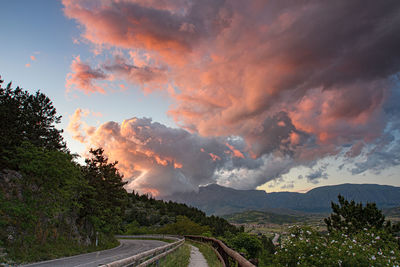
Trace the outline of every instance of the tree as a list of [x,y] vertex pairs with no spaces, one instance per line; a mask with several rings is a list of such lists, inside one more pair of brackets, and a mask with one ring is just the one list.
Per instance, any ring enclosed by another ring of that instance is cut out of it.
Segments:
[[[15,89],[11,88],[12,84],[11,82],[4,88],[2,87],[3,81],[0,76],[0,153],[3,155],[7,152],[7,154],[17,146],[21,145],[24,141],[28,141],[38,147],[54,150],[66,150],[66,145],[61,135],[62,131],[55,128],[55,124],[60,122],[61,116],[57,116],[56,110],[51,101],[48,97],[39,91],[33,95],[19,87]],[[2,165],[5,164],[3,160]]]
[[83,208],[81,211],[81,217],[83,221],[88,220],[94,229],[88,229],[93,239],[96,232],[102,232],[110,234],[116,233],[120,228],[121,223],[127,201],[127,193],[123,186],[127,183],[122,181],[123,176],[118,171],[116,166],[118,162],[108,163],[108,158],[103,154],[104,150],[100,148],[94,150],[90,149],[91,157],[85,160],[86,165],[82,167],[83,175],[88,182],[89,188],[85,193],[83,203]]
[[350,201],[350,202],[343,197],[344,196],[338,195],[339,204],[332,202],[331,205],[333,212],[330,217],[323,219],[326,224],[329,232],[335,231],[339,231],[343,232],[347,234],[355,233],[361,230],[373,228],[380,229],[384,228],[385,217],[382,213],[382,211],[378,209],[375,203],[367,203],[365,208],[362,203],[355,203],[354,200]]
[[171,224],[166,225],[159,230],[159,232],[165,234],[186,235],[202,235],[202,234],[210,231],[210,228],[207,226],[202,226],[194,222],[185,216],[178,215],[176,218],[176,222]]
[[263,249],[263,245],[260,239],[253,235],[246,233],[243,232],[236,235],[232,238],[228,240],[228,245],[240,252],[244,253],[247,258],[256,258],[261,254]]

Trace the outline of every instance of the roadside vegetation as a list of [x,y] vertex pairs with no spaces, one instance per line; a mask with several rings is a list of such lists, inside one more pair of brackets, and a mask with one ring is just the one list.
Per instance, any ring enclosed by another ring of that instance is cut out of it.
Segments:
[[310,227],[304,226],[295,226],[291,228],[287,236],[283,238],[275,253],[261,259],[261,266],[400,266],[400,241],[395,238],[399,236],[400,228],[400,223],[393,224],[389,221],[385,221],[385,217],[380,210],[376,207],[375,203],[367,203],[366,207],[360,203],[350,202],[339,195],[338,199],[340,203],[332,203],[332,208],[333,212],[325,221],[328,231],[326,232],[320,232]]
[[122,177],[116,168],[116,163],[109,163],[102,149],[92,149],[83,166],[75,162],[76,156],[69,152],[59,130],[55,126],[61,119],[49,98],[40,92],[32,94],[18,87],[13,89],[10,82],[5,88],[1,79],[0,84],[0,232],[0,246],[5,248],[5,257],[12,262],[27,262],[43,260],[109,248],[117,245],[114,235],[120,228],[126,205],[126,194]]
[[173,252],[169,254],[165,257],[161,259],[160,259],[158,263],[156,262],[150,265],[150,267],[162,266],[165,267],[176,267],[180,266],[184,267],[189,265],[190,259],[190,255],[191,249],[189,245],[185,243]]

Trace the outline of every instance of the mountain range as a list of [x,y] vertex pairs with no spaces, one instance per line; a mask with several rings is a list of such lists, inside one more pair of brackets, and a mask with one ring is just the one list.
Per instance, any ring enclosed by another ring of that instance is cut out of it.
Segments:
[[371,202],[375,202],[380,209],[391,208],[400,206],[400,187],[374,184],[346,184],[318,187],[311,190],[306,193],[288,192],[275,192],[267,193],[261,190],[239,190],[222,186],[215,184],[200,187],[198,192],[180,193],[165,197],[163,199],[186,204],[201,209],[209,215],[223,215],[250,210],[255,210],[272,212],[282,214],[318,213],[329,213],[331,210],[331,201],[336,202],[339,194],[343,195],[346,199],[364,203]]

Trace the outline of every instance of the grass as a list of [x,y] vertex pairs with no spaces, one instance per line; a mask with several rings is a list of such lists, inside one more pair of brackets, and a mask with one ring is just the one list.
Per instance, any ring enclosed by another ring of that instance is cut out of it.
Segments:
[[207,244],[203,243],[190,241],[186,240],[185,242],[198,248],[205,258],[209,266],[216,267],[222,267],[222,265],[217,256],[215,252],[211,246]]
[[28,247],[23,246],[19,246],[19,243],[7,248],[7,259],[2,259],[5,261],[10,261],[16,263],[27,263],[36,262],[81,254],[108,249],[115,247],[119,245],[118,241],[114,239],[108,240],[102,244],[100,244],[97,247],[93,245],[89,246],[84,246],[68,240],[62,239],[52,241],[42,244],[31,243]]
[[183,245],[173,252],[169,254],[165,257],[159,260],[159,264],[155,263],[154,263],[148,266],[152,267],[158,266],[169,267],[185,267],[189,265],[190,257],[190,253],[191,249],[189,245],[185,244],[183,244]]

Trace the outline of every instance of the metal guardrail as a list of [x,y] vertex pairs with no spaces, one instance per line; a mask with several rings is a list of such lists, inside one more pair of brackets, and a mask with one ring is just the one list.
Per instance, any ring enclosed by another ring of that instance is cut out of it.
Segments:
[[255,267],[255,266],[237,252],[228,247],[221,241],[217,239],[208,237],[198,236],[189,235],[185,235],[184,238],[210,244],[214,247],[221,256],[222,257],[226,267],[230,267],[234,265],[232,265],[232,261],[240,267]]
[[170,253],[174,251],[184,243],[185,239],[180,237],[163,235],[142,235],[140,236],[117,236],[117,238],[157,238],[177,240],[177,241],[166,245],[140,253],[136,255],[132,256],[106,264],[100,266],[102,267],[121,267],[134,266],[143,267],[148,265],[164,257]]

